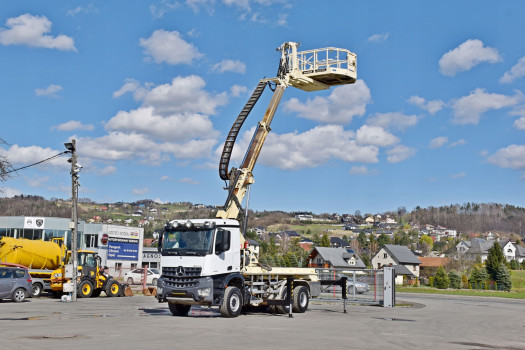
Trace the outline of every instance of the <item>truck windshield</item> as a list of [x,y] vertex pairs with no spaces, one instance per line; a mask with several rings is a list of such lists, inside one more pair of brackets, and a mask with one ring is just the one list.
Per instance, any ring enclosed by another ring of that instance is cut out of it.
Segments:
[[210,229],[206,230],[183,230],[165,231],[162,242],[162,251],[171,252],[183,255],[202,255],[211,252],[213,236],[213,230]]

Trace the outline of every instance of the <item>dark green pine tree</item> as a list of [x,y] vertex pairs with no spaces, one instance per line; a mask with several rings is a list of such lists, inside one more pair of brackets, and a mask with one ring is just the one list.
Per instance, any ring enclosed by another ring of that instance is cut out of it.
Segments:
[[502,263],[499,267],[497,271],[495,281],[498,285],[498,289],[510,292],[512,285],[511,277],[510,272],[505,265],[505,264]]
[[434,281],[434,286],[439,289],[446,289],[449,287],[450,281],[448,276],[445,270],[442,266],[440,266],[437,271]]
[[499,270],[500,269],[500,265],[505,263],[505,258],[503,254],[503,251],[501,247],[498,242],[494,242],[492,246],[488,251],[488,256],[485,265],[490,278],[495,281]]

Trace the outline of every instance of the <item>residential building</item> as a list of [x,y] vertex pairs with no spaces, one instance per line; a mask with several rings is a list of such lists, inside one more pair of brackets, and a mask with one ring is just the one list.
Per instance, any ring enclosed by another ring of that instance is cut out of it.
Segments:
[[366,266],[354,251],[350,249],[340,248],[315,247],[309,255],[307,259],[309,267],[328,268],[341,268],[364,269]]
[[412,279],[419,276],[419,266],[421,262],[413,252],[406,246],[387,244],[378,251],[372,259],[372,267],[379,269],[385,266],[392,266],[395,268],[396,278],[396,284],[403,284],[403,276],[407,276],[408,279]]

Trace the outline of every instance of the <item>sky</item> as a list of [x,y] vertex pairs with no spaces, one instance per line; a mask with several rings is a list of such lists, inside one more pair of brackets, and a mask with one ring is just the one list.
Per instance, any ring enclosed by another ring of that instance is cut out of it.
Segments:
[[[152,199],[160,203],[185,201],[223,206],[227,193],[218,172],[219,159],[227,133],[260,79],[276,76],[280,55],[275,49],[287,41],[301,42],[300,51],[330,47],[346,48],[357,55],[357,83],[309,93],[293,87],[287,88],[274,118],[272,128],[254,170],[249,206],[253,210],[310,211],[316,213],[377,213],[391,210],[465,203],[499,203],[524,206],[525,180],[525,20],[525,3],[518,1],[332,1],[327,4],[306,0],[200,0],[54,1],[51,7],[48,2],[19,0],[0,2],[0,137],[5,141],[0,152],[16,168],[35,163],[65,151],[64,143],[75,138],[81,166],[79,196],[103,203]],[[64,155],[23,170],[1,184],[1,196],[40,195],[48,199],[71,197],[70,165]],[[258,121],[262,119],[272,94],[267,88],[240,132],[230,165],[238,168]]]

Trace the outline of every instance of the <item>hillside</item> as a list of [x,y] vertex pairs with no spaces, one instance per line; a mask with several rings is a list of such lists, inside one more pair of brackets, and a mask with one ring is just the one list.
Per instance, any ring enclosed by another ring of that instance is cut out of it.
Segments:
[[[451,228],[463,233],[478,233],[491,231],[525,236],[525,208],[510,205],[494,203],[467,203],[462,205],[454,204],[447,206],[422,208],[418,207],[409,213],[404,210],[375,214],[388,214],[398,222],[417,224],[421,225],[426,224]],[[131,203],[95,203],[87,199],[81,199],[78,206],[79,218],[86,221],[105,222],[116,224],[126,224],[145,227],[146,237],[170,220],[210,217],[215,217],[215,209],[209,206],[197,205],[188,202],[159,204],[151,200],[142,200]],[[0,198],[0,216],[40,216],[69,218],[71,214],[71,202],[58,199],[47,200],[39,196],[26,196],[22,195],[11,198]],[[281,229],[296,229],[297,221],[293,220],[295,214],[278,211],[270,211],[254,212],[250,211],[249,227],[278,225]],[[327,213],[316,217],[328,217]]]

